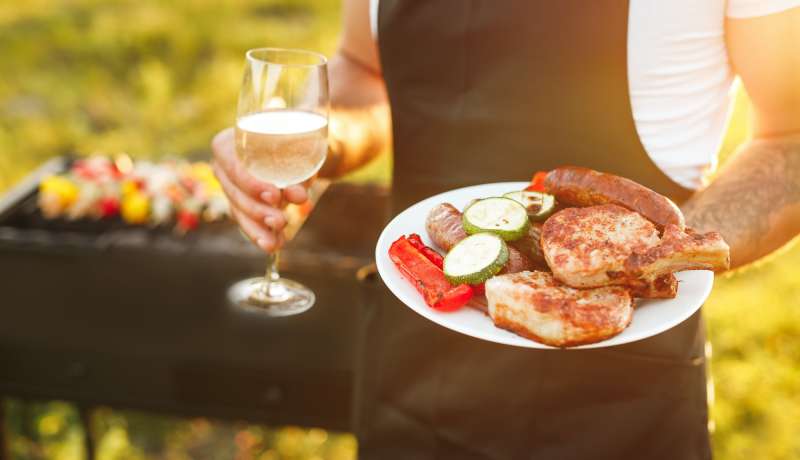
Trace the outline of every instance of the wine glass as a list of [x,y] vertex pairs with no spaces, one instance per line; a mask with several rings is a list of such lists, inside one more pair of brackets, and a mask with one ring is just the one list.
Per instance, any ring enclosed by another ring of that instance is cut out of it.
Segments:
[[[327,60],[323,55],[306,50],[271,48],[260,48],[247,51],[242,85],[240,90],[235,131],[236,152],[239,160],[253,177],[281,188],[307,181],[318,172],[326,157],[329,102],[328,91]],[[268,254],[266,274],[263,278],[253,278],[239,281],[229,289],[229,299],[237,306],[259,310],[271,316],[286,316],[305,312],[315,303],[314,292],[299,283],[280,277],[278,270],[278,251]],[[310,210],[311,202],[304,205],[288,205],[285,209],[288,224],[284,234],[288,239],[294,235]],[[312,202],[316,200],[321,192],[320,187],[310,189]]]

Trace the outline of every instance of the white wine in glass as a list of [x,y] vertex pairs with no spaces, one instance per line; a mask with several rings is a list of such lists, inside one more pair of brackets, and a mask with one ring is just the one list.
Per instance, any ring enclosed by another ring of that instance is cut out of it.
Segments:
[[[325,56],[310,51],[272,48],[261,48],[247,51],[244,76],[240,93],[235,130],[236,149],[239,160],[251,175],[260,180],[271,183],[280,188],[301,183],[314,176],[324,163],[327,151],[328,105],[328,82]],[[273,316],[285,316],[304,312],[314,304],[315,297],[312,291],[299,283],[279,277],[277,268],[278,256],[277,251],[268,255],[266,275],[262,278],[247,279],[234,284],[229,291],[229,298],[235,305],[257,309]],[[290,204],[289,225],[285,233],[290,238],[297,230],[308,213]]]
[[247,115],[238,119],[235,131],[237,153],[250,174],[263,181],[272,183],[278,187],[282,188],[305,181],[318,171],[326,157],[327,147],[327,118],[317,113],[285,109],[276,109]]

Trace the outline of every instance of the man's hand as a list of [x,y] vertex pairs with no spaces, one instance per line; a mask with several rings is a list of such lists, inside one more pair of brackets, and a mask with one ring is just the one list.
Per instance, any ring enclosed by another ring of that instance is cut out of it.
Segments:
[[231,204],[231,213],[244,233],[264,251],[272,252],[280,248],[284,242],[283,231],[287,221],[280,207],[285,202],[301,204],[308,199],[306,184],[296,185],[281,189],[272,184],[260,181],[249,174],[239,160],[236,154],[233,128],[228,128],[217,134],[212,142],[214,158],[213,166],[215,174]]
[[[343,30],[339,49],[329,62],[330,92],[329,149],[326,161],[319,173],[319,177],[338,178],[364,165],[380,153],[386,151],[391,142],[391,125],[388,101],[379,63],[377,47],[369,29],[369,0],[344,0],[343,5]],[[271,184],[259,181],[247,172],[236,156],[233,129],[225,129],[213,139],[214,170],[231,204],[232,215],[251,240],[264,250],[270,252],[279,248],[283,242],[283,230],[287,221],[280,209],[281,202],[302,203],[308,199],[305,186],[292,186],[282,190]]]

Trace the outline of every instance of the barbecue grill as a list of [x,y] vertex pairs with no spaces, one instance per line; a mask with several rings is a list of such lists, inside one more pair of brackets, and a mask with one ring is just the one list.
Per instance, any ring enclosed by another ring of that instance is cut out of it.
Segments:
[[134,227],[114,220],[46,220],[37,209],[37,185],[44,176],[65,171],[71,159],[57,158],[47,163],[0,199],[0,394],[26,398],[64,398],[83,405],[104,404],[187,415],[242,419],[271,424],[295,424],[339,430],[349,430],[356,354],[363,316],[369,312],[371,291],[377,288],[369,271],[374,243],[386,219],[388,193],[384,187],[335,184],[328,189],[295,239],[282,251],[281,272],[311,287],[317,295],[316,307],[298,316],[273,318],[229,307],[224,293],[235,280],[263,273],[264,257],[230,222],[206,224],[181,237],[168,228]]

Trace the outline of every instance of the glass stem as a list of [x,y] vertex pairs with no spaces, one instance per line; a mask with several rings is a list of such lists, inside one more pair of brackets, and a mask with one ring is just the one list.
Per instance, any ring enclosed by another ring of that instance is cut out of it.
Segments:
[[278,270],[279,252],[275,250],[275,252],[267,254],[267,265],[263,284],[262,293],[266,298],[275,297],[272,292],[272,286],[279,281],[280,277]]

